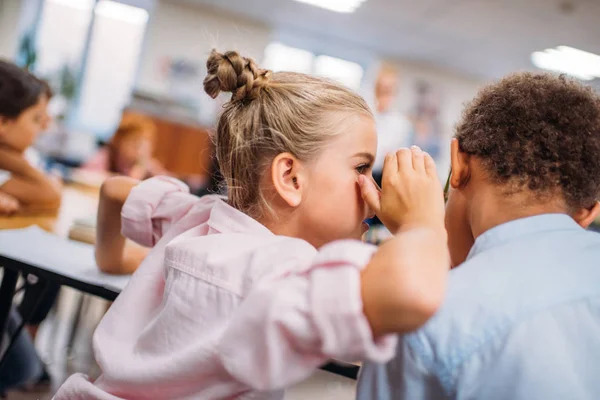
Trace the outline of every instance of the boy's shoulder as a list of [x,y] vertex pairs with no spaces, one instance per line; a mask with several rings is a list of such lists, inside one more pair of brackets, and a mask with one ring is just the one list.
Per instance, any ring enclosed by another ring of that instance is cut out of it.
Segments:
[[500,246],[473,257],[451,272],[446,297],[442,306],[435,316],[419,330],[404,337],[403,344],[442,381],[448,378],[475,355],[493,351],[496,346],[518,329],[527,326],[542,315],[557,315],[566,307],[577,307],[578,302],[600,296],[600,271],[597,267],[597,260],[600,256],[600,234],[580,230],[559,232],[546,237],[542,235]]

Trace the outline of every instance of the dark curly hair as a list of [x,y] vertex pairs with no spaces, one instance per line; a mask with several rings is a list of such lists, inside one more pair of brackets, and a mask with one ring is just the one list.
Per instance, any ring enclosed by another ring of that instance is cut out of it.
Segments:
[[7,61],[0,59],[0,116],[12,119],[18,118],[21,113],[38,102],[42,94],[50,94],[49,89],[44,83],[28,72]]
[[527,189],[538,197],[561,196],[567,207],[574,209],[592,206],[600,194],[600,98],[592,89],[562,75],[525,73],[516,73],[482,89],[464,111],[461,122],[457,125],[455,136],[458,140],[461,151],[479,158],[492,181],[503,186],[508,194]]

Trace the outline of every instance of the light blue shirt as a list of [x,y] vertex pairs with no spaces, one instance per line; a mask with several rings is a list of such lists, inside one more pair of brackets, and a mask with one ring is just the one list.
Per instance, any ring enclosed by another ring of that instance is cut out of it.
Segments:
[[419,331],[405,336],[399,341],[396,357],[386,365],[365,364],[360,373],[357,395],[358,400],[418,399],[545,400],[600,400],[600,234],[583,230],[567,215],[547,214],[509,222],[487,231],[477,239],[465,263],[451,272],[445,302],[436,315]]

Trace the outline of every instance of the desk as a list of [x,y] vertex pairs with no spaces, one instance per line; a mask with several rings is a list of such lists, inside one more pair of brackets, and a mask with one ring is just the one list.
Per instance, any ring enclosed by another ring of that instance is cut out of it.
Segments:
[[[37,265],[20,260],[16,256],[5,257],[4,254],[10,254],[10,250],[20,246],[30,246],[21,250],[23,254],[29,254],[35,251],[39,243],[22,243],[10,246],[5,237],[0,246],[7,246],[6,251],[1,252],[0,261],[3,271],[2,282],[0,286],[0,349],[2,343],[19,273],[31,274],[37,276],[43,280],[73,287],[79,290],[100,296],[107,299],[114,299],[118,294],[101,286],[85,284],[72,277],[62,275],[50,269],[41,268]],[[55,238],[65,238],[73,221],[77,218],[81,218],[94,213],[97,208],[99,189],[77,184],[70,184],[63,187],[61,206],[57,212],[5,217],[0,217],[0,230],[25,228],[36,225],[48,232],[53,234]],[[87,249],[91,264],[95,268],[93,250]],[[32,315],[23,315],[23,322],[27,321]],[[34,304],[31,314],[40,304]],[[21,325],[14,336],[18,335],[22,327]]]
[[62,198],[61,205],[58,212],[29,215],[19,215],[8,217],[0,217],[0,230],[24,228],[29,226],[36,225],[49,232],[51,232],[61,237],[67,237],[69,229],[74,220],[78,218],[84,218],[96,212],[98,203],[99,189],[87,187],[82,185],[73,184],[64,186],[62,192]]

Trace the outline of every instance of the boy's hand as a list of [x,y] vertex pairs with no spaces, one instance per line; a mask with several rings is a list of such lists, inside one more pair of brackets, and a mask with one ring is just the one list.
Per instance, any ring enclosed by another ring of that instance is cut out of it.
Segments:
[[395,153],[388,154],[385,159],[382,182],[382,189],[380,193],[374,182],[360,175],[359,182],[363,198],[367,204],[392,233],[418,226],[444,227],[444,209],[443,190],[438,178],[434,161],[429,155],[414,145],[411,149],[401,149]]

